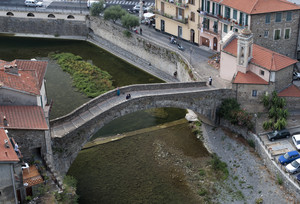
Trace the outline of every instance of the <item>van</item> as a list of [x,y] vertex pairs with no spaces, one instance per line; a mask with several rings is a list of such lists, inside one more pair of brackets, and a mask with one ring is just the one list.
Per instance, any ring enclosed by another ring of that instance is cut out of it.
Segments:
[[43,2],[40,2],[36,0],[26,0],[25,3],[26,6],[31,7],[41,7]]

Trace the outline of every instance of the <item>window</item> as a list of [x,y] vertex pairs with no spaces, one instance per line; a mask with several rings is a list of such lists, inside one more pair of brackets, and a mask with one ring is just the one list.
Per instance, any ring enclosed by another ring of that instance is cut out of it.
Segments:
[[288,11],[286,15],[286,21],[291,21],[292,19],[292,12],[290,11]]
[[264,38],[268,38],[269,32],[267,29],[265,32],[264,30]]
[[202,0],[201,5],[201,11],[205,11],[204,10],[205,6],[204,8],[205,4],[205,0]]
[[180,26],[178,26],[178,37],[181,38],[182,38],[182,27]]
[[264,76],[264,71],[262,70],[260,70],[260,75]]
[[285,31],[284,39],[290,39],[290,28],[286,28]]
[[190,20],[194,22],[195,20],[195,13],[193,12],[191,12],[191,16]]
[[209,30],[209,24],[210,20],[208,18],[204,18],[203,21],[203,28],[207,30]]
[[282,30],[275,30],[274,33],[274,40],[279,40],[280,39],[281,31]]
[[281,22],[281,18],[282,14],[283,13],[280,12],[276,13],[275,23],[276,22]]
[[225,7],[225,16],[224,17],[228,19],[230,18],[230,8],[229,7]]
[[270,22],[271,14],[267,13],[269,14],[266,14],[265,21],[266,24],[269,24]]
[[195,0],[189,0],[189,4],[195,5],[193,4],[195,4]]
[[252,95],[253,97],[257,97],[257,90],[252,90]]
[[233,19],[237,20],[237,10],[233,10]]
[[214,1],[212,4],[212,14],[216,15],[216,3]]
[[210,13],[210,1],[207,1],[206,11],[209,13]]
[[183,18],[183,13],[184,13],[183,9],[177,7],[178,11],[177,12],[177,18],[178,20],[182,20]]
[[224,25],[224,29],[223,30],[226,34],[228,31],[228,27],[225,23]]
[[214,22],[213,28],[215,33],[218,33],[218,23],[219,22],[215,21]]

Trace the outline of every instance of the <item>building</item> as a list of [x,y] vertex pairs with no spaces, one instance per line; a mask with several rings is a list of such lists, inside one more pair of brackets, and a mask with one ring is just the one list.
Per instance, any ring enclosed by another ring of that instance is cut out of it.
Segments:
[[18,176],[16,171],[15,168],[15,164],[19,163],[19,158],[14,150],[14,148],[11,143],[4,129],[0,127],[0,173],[1,177],[0,182],[0,203],[17,203],[16,178],[20,178],[22,176]]
[[196,44],[205,46],[216,51],[220,51],[221,47],[219,43],[230,31],[239,32],[247,26],[254,33],[254,43],[270,49],[293,58],[296,56],[296,47],[298,35],[299,19],[299,11],[300,7],[284,0],[197,0],[156,0],[155,11],[156,9],[156,29],[165,32]]
[[46,72],[47,65],[47,61],[25,60],[15,60],[11,62],[0,60],[0,105],[23,105],[40,106],[45,109],[47,102],[44,77]]
[[261,96],[275,91],[279,92],[285,89],[291,85],[293,78],[293,73],[294,65],[298,62],[295,60],[253,43],[253,35],[249,29],[243,29],[240,34],[232,32],[225,37],[226,41],[223,42],[222,46],[220,62],[220,77],[224,79],[232,81],[232,89],[236,91],[236,97],[240,104],[249,111],[253,111],[258,112],[263,110],[263,106],[260,104]]

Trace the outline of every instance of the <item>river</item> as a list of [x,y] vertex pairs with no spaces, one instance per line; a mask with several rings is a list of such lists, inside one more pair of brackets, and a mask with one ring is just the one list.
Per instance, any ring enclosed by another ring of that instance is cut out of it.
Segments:
[[[155,131],[151,131],[110,143],[97,146],[93,148],[81,151],[71,167],[69,174],[74,176],[78,181],[78,193],[80,197],[80,203],[194,203],[198,201],[185,181],[183,174],[171,165],[163,164],[159,158],[161,145],[178,151],[184,154],[191,154],[198,157],[207,157],[208,153],[201,142],[197,141],[186,123]],[[56,52],[70,52],[80,56],[84,59],[109,72],[113,78],[113,86],[118,87],[131,84],[156,83],[162,81],[154,77],[98,47],[83,41],[41,39],[30,38],[0,37],[0,55],[2,60],[10,61],[16,59],[29,59],[34,58],[38,59],[49,60],[46,75],[46,87],[48,99],[54,102],[50,116],[52,119],[67,114],[90,99],[74,89],[69,75],[63,72],[56,63],[48,58],[49,53]],[[163,108],[146,111],[142,111],[127,115],[112,122],[101,129],[93,138],[108,136],[150,127],[184,118],[185,110],[173,108]]]

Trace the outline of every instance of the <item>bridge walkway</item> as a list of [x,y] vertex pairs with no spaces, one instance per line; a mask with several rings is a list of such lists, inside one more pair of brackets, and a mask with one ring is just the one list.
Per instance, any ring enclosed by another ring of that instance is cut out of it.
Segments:
[[[121,91],[120,97],[116,94],[112,97],[106,100],[100,102],[89,108],[88,110],[81,113],[77,116],[58,125],[53,125],[51,128],[51,137],[62,137],[73,130],[79,127],[90,120],[94,118],[103,112],[110,109],[115,106],[126,102],[126,95],[129,93],[131,94],[131,98],[139,98],[147,96],[153,96],[173,94],[189,93],[202,91],[209,90],[214,90],[218,88],[214,88],[206,86],[197,87],[177,88],[160,89],[150,90],[135,91],[125,93]],[[113,91],[116,93],[116,90]]]

